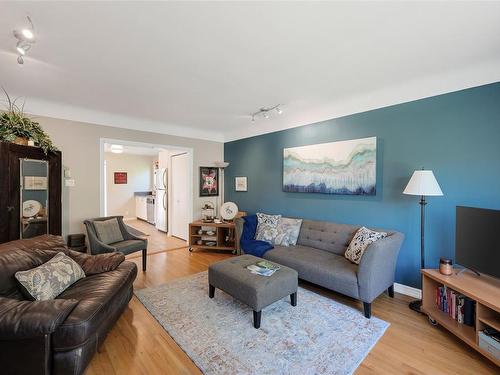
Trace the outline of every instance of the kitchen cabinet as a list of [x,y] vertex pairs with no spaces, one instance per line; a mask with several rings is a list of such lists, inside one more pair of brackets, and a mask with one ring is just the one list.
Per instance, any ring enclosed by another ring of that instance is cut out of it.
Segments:
[[136,210],[136,216],[137,218],[142,220],[147,221],[147,196],[137,195],[135,196]]

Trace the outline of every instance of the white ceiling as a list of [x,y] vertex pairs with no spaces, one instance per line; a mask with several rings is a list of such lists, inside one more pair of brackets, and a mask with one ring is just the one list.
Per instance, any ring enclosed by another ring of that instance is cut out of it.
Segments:
[[[0,84],[14,94],[27,97],[27,110],[35,114],[213,140],[231,140],[291,127],[488,83],[500,81],[500,2],[270,2],[136,2],[0,2]],[[23,67],[17,64],[12,29],[23,27],[27,13],[33,18],[38,39]],[[250,114],[263,106],[269,106],[283,103],[283,115],[251,122]]]

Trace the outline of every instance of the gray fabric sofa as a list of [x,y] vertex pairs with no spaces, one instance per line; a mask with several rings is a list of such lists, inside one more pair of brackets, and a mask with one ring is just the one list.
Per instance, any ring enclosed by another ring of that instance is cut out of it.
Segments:
[[[386,238],[376,241],[367,248],[359,265],[354,264],[345,258],[344,254],[352,238],[360,226],[308,220],[303,220],[298,240],[297,245],[288,247],[276,246],[264,254],[263,258],[290,267],[298,272],[299,278],[362,301],[364,306],[364,314],[367,318],[371,318],[371,304],[373,300],[386,290],[392,298],[394,294],[393,285],[398,254],[404,238],[403,234],[395,231],[379,229],[375,229],[389,234]],[[244,218],[235,219],[238,253],[243,253],[239,245],[239,239],[243,229]]]

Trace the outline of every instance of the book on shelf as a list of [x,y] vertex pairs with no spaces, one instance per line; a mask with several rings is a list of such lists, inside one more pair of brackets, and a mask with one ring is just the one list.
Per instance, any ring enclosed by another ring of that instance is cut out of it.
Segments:
[[474,326],[475,316],[475,301],[445,286],[436,287],[436,304],[439,310],[449,315],[453,319],[461,324],[465,324],[469,326]]

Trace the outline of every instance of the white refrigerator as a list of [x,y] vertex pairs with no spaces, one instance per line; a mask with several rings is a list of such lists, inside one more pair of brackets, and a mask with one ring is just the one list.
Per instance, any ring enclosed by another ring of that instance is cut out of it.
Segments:
[[156,179],[155,184],[156,191],[155,196],[155,225],[157,229],[164,232],[168,232],[168,173],[166,168],[162,168],[157,170],[155,175]]

